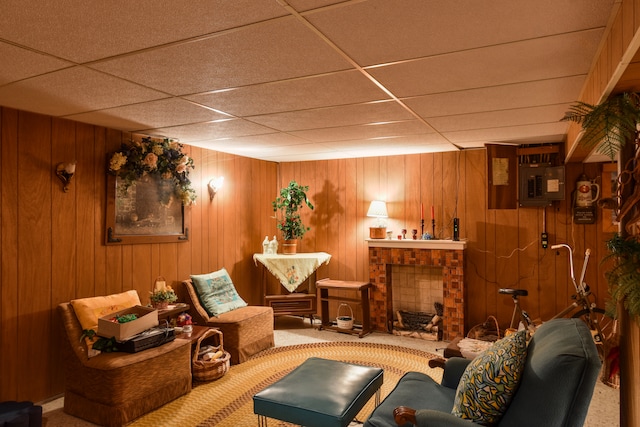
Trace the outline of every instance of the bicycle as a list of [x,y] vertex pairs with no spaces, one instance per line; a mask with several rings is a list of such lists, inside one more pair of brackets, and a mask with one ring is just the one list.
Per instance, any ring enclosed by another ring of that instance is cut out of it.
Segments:
[[[590,249],[586,250],[579,281],[576,281],[574,272],[573,255],[573,250],[568,244],[557,244],[550,246],[552,250],[566,248],[569,253],[570,275],[576,294],[571,296],[572,303],[555,315],[551,319],[561,318],[573,313],[571,317],[582,319],[589,327],[592,332],[594,342],[598,345],[600,354],[604,356],[603,344],[612,337],[614,330],[614,320],[605,314],[605,310],[596,306],[594,294],[592,294],[588,285],[584,280],[590,255]],[[520,312],[520,320],[525,328],[531,333],[535,333],[535,326],[527,312],[522,309],[517,298],[528,295],[526,290],[518,289],[504,288],[499,290],[499,293],[511,295],[514,302],[514,308],[510,328],[513,329],[516,313]]]

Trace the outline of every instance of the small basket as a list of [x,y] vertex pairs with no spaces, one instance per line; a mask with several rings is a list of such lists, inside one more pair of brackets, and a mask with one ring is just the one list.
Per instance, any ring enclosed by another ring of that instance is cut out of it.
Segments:
[[[341,329],[352,329],[354,324],[354,317],[352,308],[347,303],[341,303],[338,309],[336,321],[337,323],[337,327]],[[349,310],[349,315],[341,315],[341,311],[344,306]]]
[[[202,381],[212,381],[220,378],[229,370],[230,364],[230,354],[223,349],[223,333],[216,329],[208,329],[198,340],[193,354],[192,363],[192,375],[195,380]],[[218,337],[219,344],[215,349],[223,351],[223,356],[217,359],[207,361],[198,359],[198,355],[202,341],[206,338],[213,335],[217,335]]]
[[467,334],[467,338],[485,341],[496,341],[501,338],[500,330],[499,325],[497,319],[493,316],[489,316],[485,322],[477,325],[471,328]]

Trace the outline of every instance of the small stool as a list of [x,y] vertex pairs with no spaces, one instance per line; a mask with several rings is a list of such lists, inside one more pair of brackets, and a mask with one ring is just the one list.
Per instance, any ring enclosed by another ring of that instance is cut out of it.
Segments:
[[522,311],[519,302],[519,296],[528,296],[528,291],[523,289],[501,288],[498,293],[504,294],[511,295],[512,299],[514,303],[514,309],[512,313],[512,317],[510,325],[510,328],[514,328],[515,319],[516,317],[516,313],[519,312],[526,316],[526,313]]
[[375,393],[375,405],[380,404],[380,388],[383,382],[383,369],[357,365],[343,362],[311,357],[283,378],[253,396],[254,406],[254,413],[258,415],[258,425],[267,427],[267,417],[308,427],[346,427]]
[[[327,279],[323,279],[316,282],[316,287],[320,293],[320,300],[321,322],[319,329],[329,329],[344,333],[357,334],[360,338],[372,332],[371,325],[369,299],[369,290],[374,286],[368,282],[346,281]],[[329,316],[329,301],[332,300],[342,302],[350,302],[361,305],[362,311],[362,322],[361,326],[356,325],[351,329],[344,329],[334,325]],[[349,291],[353,291],[357,293],[359,298],[351,298],[329,295],[329,290]]]

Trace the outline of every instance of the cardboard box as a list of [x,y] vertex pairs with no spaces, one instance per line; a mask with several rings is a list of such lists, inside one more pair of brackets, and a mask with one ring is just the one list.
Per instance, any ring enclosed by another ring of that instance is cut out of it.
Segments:
[[[129,339],[139,333],[148,329],[158,326],[158,312],[156,309],[142,306],[135,306],[130,308],[118,311],[98,319],[98,328],[97,335],[108,338],[114,337],[118,341],[124,341]],[[112,318],[118,315],[130,314],[136,313],[139,319],[124,323],[116,323],[111,321]]]

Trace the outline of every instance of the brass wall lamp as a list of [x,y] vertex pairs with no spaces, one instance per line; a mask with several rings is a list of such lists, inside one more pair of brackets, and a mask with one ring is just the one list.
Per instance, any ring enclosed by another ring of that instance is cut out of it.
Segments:
[[220,189],[221,188],[224,181],[224,176],[219,176],[221,177],[211,179],[208,183],[208,190],[210,197],[210,201],[213,201],[215,195]]
[[63,184],[63,188],[64,192],[68,192],[70,183],[75,173],[76,165],[76,161],[65,163],[59,163],[56,168],[55,172],[57,177],[61,180]]

